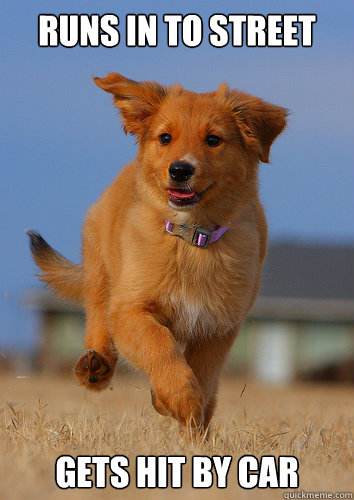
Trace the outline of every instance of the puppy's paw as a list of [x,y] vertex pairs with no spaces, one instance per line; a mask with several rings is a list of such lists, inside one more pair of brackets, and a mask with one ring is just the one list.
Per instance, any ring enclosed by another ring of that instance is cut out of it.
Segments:
[[152,404],[155,410],[160,414],[164,416],[169,416],[170,414],[169,412],[162,403],[161,401],[152,388],[151,390],[151,398]]
[[81,356],[74,369],[74,372],[80,384],[91,390],[99,391],[107,388],[112,377],[114,370],[115,363],[106,356],[94,350],[86,350]]
[[195,431],[200,429],[203,423],[204,419],[204,413],[203,409],[204,403],[204,399],[199,389],[192,387],[184,390],[181,395],[178,399],[178,403],[176,407],[177,411],[177,418],[181,424],[185,427]]
[[164,415],[170,415],[177,419],[182,426],[196,429],[200,428],[204,419],[203,405],[204,407],[204,399],[198,384],[194,377],[189,380],[185,380],[179,384],[177,382],[176,387],[162,388],[156,390],[156,394],[153,398],[153,405],[158,412]]

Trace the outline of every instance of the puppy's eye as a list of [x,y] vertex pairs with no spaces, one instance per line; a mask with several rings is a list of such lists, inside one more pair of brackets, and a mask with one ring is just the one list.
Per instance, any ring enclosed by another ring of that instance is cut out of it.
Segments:
[[170,143],[171,142],[171,138],[170,134],[164,133],[159,136],[160,143],[164,145],[166,145]]
[[211,147],[215,147],[219,145],[222,141],[223,140],[219,137],[215,135],[208,135],[205,140],[206,144]]

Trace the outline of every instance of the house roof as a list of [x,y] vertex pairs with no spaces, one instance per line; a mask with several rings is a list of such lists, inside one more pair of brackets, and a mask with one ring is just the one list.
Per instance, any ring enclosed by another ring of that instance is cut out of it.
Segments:
[[274,244],[269,247],[266,261],[264,265],[260,293],[250,315],[253,319],[331,321],[354,322],[354,252],[351,246],[336,246],[288,244],[283,244]]
[[283,297],[307,299],[311,298],[327,300],[331,299],[354,300],[354,248],[350,246],[317,246],[290,244],[274,244],[269,247],[268,254],[263,271],[263,275],[260,294],[265,297]]

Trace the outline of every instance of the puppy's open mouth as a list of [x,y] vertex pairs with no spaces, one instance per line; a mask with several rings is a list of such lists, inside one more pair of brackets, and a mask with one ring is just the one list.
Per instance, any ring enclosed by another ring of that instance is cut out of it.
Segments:
[[180,207],[185,207],[195,205],[199,202],[201,198],[205,193],[211,189],[212,185],[201,192],[197,192],[189,189],[179,188],[172,188],[168,189],[169,197],[169,201],[174,205]]

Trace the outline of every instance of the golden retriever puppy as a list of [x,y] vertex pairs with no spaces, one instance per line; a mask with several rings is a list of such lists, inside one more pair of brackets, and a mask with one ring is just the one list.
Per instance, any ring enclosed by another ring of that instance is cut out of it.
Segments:
[[82,247],[83,264],[73,264],[50,247],[38,233],[29,231],[33,256],[42,273],[41,279],[61,297],[84,303],[87,317],[86,350],[77,363],[75,373],[80,383],[89,389],[100,390],[108,387],[120,352],[133,365],[149,374],[152,388],[152,402],[157,411],[203,431],[208,427],[215,405],[219,373],[241,325],[257,295],[267,243],[267,225],[258,194],[258,163],[269,161],[270,146],[286,125],[287,110],[222,84],[215,92],[199,94],[185,90],[179,85],[166,87],[154,82],[136,82],[113,72],[104,78],[93,78],[100,88],[113,95],[114,103],[121,113],[125,132],[135,135],[139,146],[136,159],[124,168],[112,184],[89,210],[83,229]]

